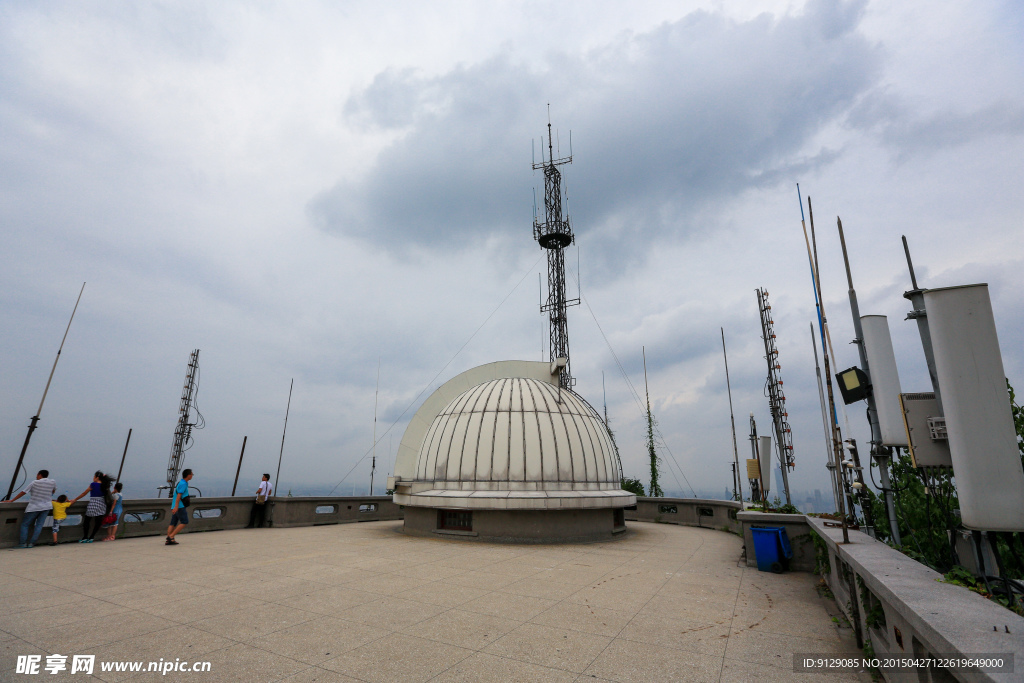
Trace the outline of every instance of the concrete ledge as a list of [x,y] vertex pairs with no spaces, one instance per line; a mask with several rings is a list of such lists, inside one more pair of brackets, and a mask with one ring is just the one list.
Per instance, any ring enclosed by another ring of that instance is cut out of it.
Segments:
[[625,517],[627,521],[638,521],[664,523],[717,529],[739,534],[741,529],[736,517],[741,508],[740,502],[733,501],[689,498],[665,498],[637,497],[635,510],[625,509]]
[[[826,527],[823,520],[811,517],[806,522],[826,545],[829,566],[822,575],[851,622],[856,621],[877,656],[927,657],[941,655],[1012,654],[1015,660],[1015,673],[997,674],[958,669],[882,669],[883,676],[890,682],[947,681],[1024,681],[1024,618],[962,587],[941,582],[940,574],[859,531],[849,531],[850,544],[842,544],[842,529]],[[857,601],[857,614],[852,613],[853,600]],[[859,594],[851,597],[851,584]]]
[[[274,498],[267,504],[266,519],[275,526],[284,527],[321,525],[366,521],[397,520],[403,518],[403,510],[387,496],[370,497],[308,497]],[[245,528],[248,524],[255,497],[247,495],[243,497],[193,497],[189,511],[191,516],[186,532],[215,531]],[[170,500],[166,498],[151,499],[126,499],[123,503],[124,512],[118,530],[118,538],[162,535],[166,533],[170,512]],[[20,527],[26,506],[25,498],[15,503],[0,503],[0,549],[18,545]],[[80,524],[62,525],[57,538],[61,543],[77,541],[82,538],[84,528]],[[82,500],[68,508],[68,516],[82,516],[86,509],[88,500]],[[52,543],[52,531],[47,525],[39,538],[40,543]]]

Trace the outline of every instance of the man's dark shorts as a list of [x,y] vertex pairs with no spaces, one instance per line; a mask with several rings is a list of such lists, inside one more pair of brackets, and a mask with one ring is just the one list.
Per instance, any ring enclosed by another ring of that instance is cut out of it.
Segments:
[[174,526],[174,525],[183,524],[187,525],[189,522],[189,517],[187,508],[180,506],[173,512],[170,519],[169,525]]

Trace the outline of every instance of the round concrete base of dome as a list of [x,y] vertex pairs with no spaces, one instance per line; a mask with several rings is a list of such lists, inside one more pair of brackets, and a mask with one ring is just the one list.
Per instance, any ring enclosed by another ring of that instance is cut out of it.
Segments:
[[[557,510],[446,510],[434,508],[406,506],[403,532],[414,535],[514,543],[559,543],[608,541],[625,536],[626,529],[623,510],[619,508]],[[452,524],[451,513],[458,515],[456,524]]]

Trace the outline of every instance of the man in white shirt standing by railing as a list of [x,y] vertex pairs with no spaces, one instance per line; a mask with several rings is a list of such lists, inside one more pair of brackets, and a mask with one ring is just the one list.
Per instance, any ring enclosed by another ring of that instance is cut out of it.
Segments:
[[[30,498],[24,514],[21,526],[18,548],[32,548],[40,535],[47,517],[52,511],[52,497],[56,490],[55,480],[49,479],[49,472],[41,469],[37,474],[36,480],[32,482],[21,492],[10,501],[12,502],[17,500],[27,493]],[[29,527],[34,527],[30,541],[29,538]]]
[[264,473],[256,493],[256,498],[254,502],[250,517],[249,527],[251,528],[264,526],[267,505],[268,501],[272,494],[273,486],[270,482],[270,474]]

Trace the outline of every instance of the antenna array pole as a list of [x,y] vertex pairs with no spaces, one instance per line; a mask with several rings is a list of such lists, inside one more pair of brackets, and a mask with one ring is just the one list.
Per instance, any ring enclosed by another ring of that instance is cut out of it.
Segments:
[[647,439],[650,462],[650,478],[649,495],[652,497],[663,497],[664,494],[659,482],[659,474],[658,459],[656,453],[654,442],[653,427],[653,416],[651,411],[647,375],[645,351],[645,347],[642,347],[644,375],[645,381],[645,393],[647,409],[647,423],[648,430]]
[[756,423],[753,413],[750,413],[749,420],[750,435],[749,438],[751,442],[752,458],[758,465],[759,478],[755,480],[750,480],[752,496],[752,501],[761,500],[763,504],[763,509],[767,511],[767,496],[762,485],[765,475],[760,469],[760,462]]
[[77,299],[53,364],[36,414],[30,418],[30,423],[8,491],[4,499],[11,499],[17,480],[18,473],[22,467],[29,443],[33,434],[37,427],[45,400],[58,362],[72,322],[86,284],[84,281]]
[[542,162],[533,162],[532,169],[544,171],[544,221],[540,222],[539,217],[534,218],[533,228],[534,238],[548,254],[548,301],[540,306],[541,313],[548,313],[550,329],[549,338],[549,361],[555,363],[557,359],[564,358],[566,362],[559,375],[559,388],[571,389],[575,382],[571,374],[567,322],[567,308],[580,304],[580,298],[568,299],[566,294],[564,249],[575,242],[571,225],[563,205],[562,177],[558,167],[572,162],[572,152],[566,157],[556,158],[550,115],[550,105],[548,105],[549,120],[547,133],[548,141],[548,156],[544,158],[542,146]]
[[179,416],[172,444],[172,448],[167,469],[168,497],[173,498],[174,494],[174,489],[183,461],[185,446],[191,439],[192,428],[196,424],[190,421],[190,413],[193,406],[193,399],[196,387],[196,379],[199,366],[198,361],[200,349],[195,349],[190,355],[179,407]]
[[911,302],[913,309],[907,314],[906,319],[911,320],[916,320],[928,371],[937,403],[940,415],[944,415],[941,395],[934,358],[934,354],[924,300],[924,290],[919,288],[910,254],[906,237],[902,236],[903,243],[913,288],[912,290],[905,292],[903,296]]
[[720,328],[722,338],[723,352],[727,385],[727,390],[729,402],[732,439],[734,454],[734,495],[739,502],[740,500],[742,506],[743,497],[739,474],[738,448],[737,444],[733,406],[731,395],[731,390],[724,333],[724,328]]
[[[761,289],[756,290],[758,302],[768,370],[766,386],[776,445],[776,451],[782,474],[784,492],[787,504],[792,504],[787,472],[795,466],[791,429],[787,419],[786,400],[782,389],[783,383],[780,375],[781,367],[778,357],[778,351],[775,341],[774,323],[770,313],[771,307],[768,301],[768,291]],[[762,477],[771,475],[763,472]]]
[[[891,456],[891,449],[883,445],[875,398],[872,390],[867,397],[867,416],[871,432],[870,455],[879,465],[883,496],[886,505],[891,536],[896,546],[902,546],[901,542],[889,476],[889,464]],[[855,333],[854,342],[858,349],[861,368],[870,379],[871,375],[868,361],[857,297],[853,282],[841,219],[837,215],[837,224],[848,283],[850,304]],[[863,483],[863,476],[860,472],[859,480]]]

